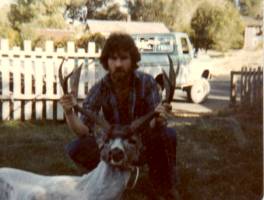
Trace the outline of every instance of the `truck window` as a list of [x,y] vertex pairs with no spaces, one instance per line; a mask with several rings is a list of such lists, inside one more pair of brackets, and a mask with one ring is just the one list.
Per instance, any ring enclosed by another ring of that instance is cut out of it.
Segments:
[[173,52],[174,48],[173,44],[174,44],[173,40],[174,41],[172,36],[153,36],[149,37],[145,36],[139,36],[135,38],[134,38],[137,46],[141,53],[142,52],[161,53],[168,53]]
[[181,38],[181,43],[183,54],[189,54],[189,50],[188,43],[186,38]]

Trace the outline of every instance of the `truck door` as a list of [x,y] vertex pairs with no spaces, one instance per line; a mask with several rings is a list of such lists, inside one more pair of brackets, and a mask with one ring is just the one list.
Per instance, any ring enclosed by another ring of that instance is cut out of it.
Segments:
[[179,38],[180,45],[179,46],[179,55],[181,55],[183,63],[183,64],[187,64],[191,61],[192,57],[192,50],[193,52],[191,44],[188,38],[184,36],[183,36]]
[[179,61],[181,65],[179,72],[179,74],[177,80],[178,84],[176,85],[179,87],[181,87],[187,84],[188,86],[189,82],[190,68],[189,63],[190,63],[192,58],[191,55],[192,51],[192,47],[189,41],[188,35],[183,33],[176,33],[175,35],[177,48],[178,58]]

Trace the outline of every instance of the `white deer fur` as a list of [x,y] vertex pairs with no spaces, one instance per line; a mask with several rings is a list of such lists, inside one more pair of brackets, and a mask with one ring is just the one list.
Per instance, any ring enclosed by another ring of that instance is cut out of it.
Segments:
[[[0,168],[0,200],[116,200],[120,199],[127,185],[131,174],[132,164],[138,157],[140,152],[141,140],[136,136],[134,135],[131,137],[138,140],[132,143],[127,139],[114,138],[104,143],[104,146],[101,152],[101,160],[95,169],[89,173],[80,177],[76,176],[48,176],[40,175],[22,170],[11,168]],[[124,157],[123,162],[114,163],[109,153],[113,148],[118,148],[124,152]]]
[[121,170],[111,166],[103,161],[101,161],[95,169],[88,174],[80,177],[76,176],[44,176],[17,169],[9,168],[0,168],[0,199],[3,200],[78,200],[115,200],[120,199],[130,177],[130,170]]

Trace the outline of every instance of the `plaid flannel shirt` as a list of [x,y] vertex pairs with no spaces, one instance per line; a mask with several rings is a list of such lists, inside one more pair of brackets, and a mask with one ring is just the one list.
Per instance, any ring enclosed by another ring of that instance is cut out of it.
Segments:
[[[149,75],[139,71],[134,71],[132,81],[132,86],[129,92],[128,107],[126,116],[126,120],[121,119],[120,112],[121,112],[118,108],[117,100],[114,92],[112,82],[109,73],[107,74],[98,82],[91,88],[83,103],[83,108],[91,110],[96,113],[99,113],[102,109],[102,112],[106,120],[111,124],[119,124],[123,125],[126,124],[130,124],[133,120],[154,110],[156,106],[160,103],[161,99],[157,87],[156,82],[153,77]],[[94,125],[83,114],[80,119],[91,129]]]

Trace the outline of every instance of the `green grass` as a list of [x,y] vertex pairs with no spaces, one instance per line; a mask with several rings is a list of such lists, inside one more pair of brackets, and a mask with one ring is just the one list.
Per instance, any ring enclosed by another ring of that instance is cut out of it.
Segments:
[[[184,128],[179,135],[177,158],[177,165],[180,181],[178,188],[183,199],[200,200],[224,199],[231,200],[238,200],[242,199],[249,200],[259,200],[262,193],[262,169],[262,123],[249,116],[244,116],[238,115],[231,119],[239,121],[241,132],[237,132],[237,124],[230,120],[230,116],[226,117],[208,117],[200,119],[194,124]],[[240,141],[244,137],[247,141],[241,144]]]
[[[259,200],[262,192],[262,121],[249,115],[237,115],[232,118],[240,124],[241,133],[237,133],[237,125],[230,121],[230,115],[222,115],[205,117],[190,121],[182,119],[175,123],[178,134],[177,163],[176,167],[178,177],[177,188],[183,200],[210,200],[214,199],[218,200]],[[13,121],[0,123],[0,167],[13,167],[49,175],[61,174],[78,175],[82,173],[71,161],[65,154],[64,150],[64,146],[75,137],[69,130],[64,123],[46,122],[26,122]],[[148,185],[146,169],[138,183],[137,187],[133,190],[125,193],[125,199],[130,200],[142,200],[146,199],[143,191]],[[246,143],[238,143],[243,136],[246,140]]]
[[0,124],[0,139],[1,143],[0,148],[0,167],[6,166],[13,167],[40,173],[43,174],[75,174],[79,171],[71,162],[64,152],[64,147],[74,136],[69,130],[65,124],[49,122],[44,123],[38,122],[27,122],[11,121]]

